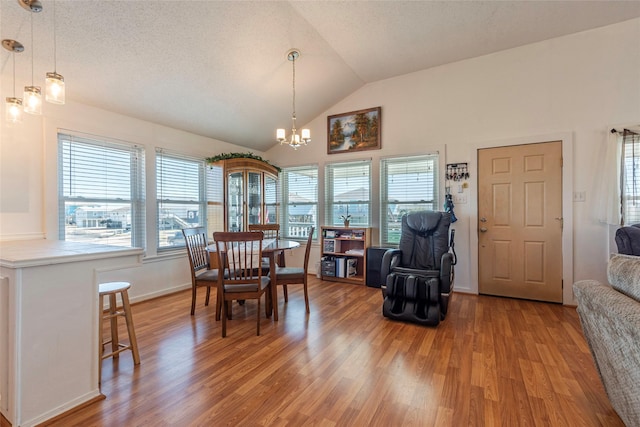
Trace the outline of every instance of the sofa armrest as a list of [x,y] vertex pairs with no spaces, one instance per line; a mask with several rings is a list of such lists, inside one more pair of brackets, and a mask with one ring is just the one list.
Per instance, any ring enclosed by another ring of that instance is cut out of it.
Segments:
[[574,283],[573,288],[578,304],[577,310],[585,337],[606,392],[613,407],[626,425],[640,426],[640,303],[628,297],[609,286],[592,280],[586,280]]

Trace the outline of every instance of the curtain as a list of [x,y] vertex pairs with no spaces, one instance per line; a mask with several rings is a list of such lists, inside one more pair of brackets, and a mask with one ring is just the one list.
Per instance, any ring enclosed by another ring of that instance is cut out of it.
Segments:
[[605,140],[604,155],[599,174],[594,200],[600,201],[595,207],[598,221],[612,225],[620,225],[621,219],[621,197],[620,188],[622,145],[622,138],[619,137],[618,132],[612,131]]

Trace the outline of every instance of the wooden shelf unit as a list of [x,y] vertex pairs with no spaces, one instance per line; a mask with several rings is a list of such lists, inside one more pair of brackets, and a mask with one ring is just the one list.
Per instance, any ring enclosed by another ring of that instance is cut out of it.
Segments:
[[[365,285],[366,281],[366,249],[369,247],[371,238],[371,227],[365,227],[321,226],[321,259],[321,276],[322,280]],[[339,277],[336,275],[330,275],[328,270],[324,268],[326,260],[328,266],[330,265],[325,258],[351,258],[356,260],[355,275],[350,277]],[[349,252],[351,251],[358,251],[357,253]]]

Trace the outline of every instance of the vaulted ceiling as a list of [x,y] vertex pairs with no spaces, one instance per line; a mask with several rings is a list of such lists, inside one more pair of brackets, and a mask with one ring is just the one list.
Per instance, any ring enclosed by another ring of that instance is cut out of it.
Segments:
[[[296,108],[299,125],[306,123],[367,83],[498,51],[639,17],[640,1],[250,1],[165,1],[139,0],[119,1],[41,0],[44,10],[33,15],[21,7],[18,0],[0,0],[0,38],[17,40],[25,45],[25,52],[16,55],[16,84],[19,90],[30,83],[32,50],[36,84],[44,85],[44,74],[54,68],[54,5],[58,72],[66,77],[67,99],[262,151],[275,144],[275,128],[290,128],[292,104],[292,64],[285,58],[289,48],[298,48],[302,53],[296,64]],[[0,55],[3,96],[10,96],[13,66],[10,53],[3,49]],[[34,30],[31,44],[31,18]]]

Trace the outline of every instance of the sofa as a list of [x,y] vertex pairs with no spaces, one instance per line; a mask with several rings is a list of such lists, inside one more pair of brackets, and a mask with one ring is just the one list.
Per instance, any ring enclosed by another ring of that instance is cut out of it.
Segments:
[[578,304],[577,309],[584,334],[606,393],[614,409],[627,426],[640,426],[640,257],[616,254],[609,260],[607,271],[609,285],[592,280],[577,281],[572,287]]

